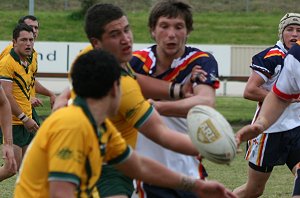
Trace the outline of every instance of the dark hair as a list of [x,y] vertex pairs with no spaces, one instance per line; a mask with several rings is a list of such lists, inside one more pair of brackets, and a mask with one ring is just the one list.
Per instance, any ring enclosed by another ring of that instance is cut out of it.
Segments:
[[27,15],[22,17],[18,20],[18,24],[25,23],[25,20],[28,19],[32,20],[33,21],[38,21],[37,17],[36,17],[32,15]]
[[20,23],[22,24],[19,24],[14,28],[13,33],[13,39],[16,40],[17,40],[17,39],[19,36],[21,31],[25,31],[34,33],[33,32],[33,31],[32,27],[31,27],[24,23]]
[[98,49],[94,49],[85,54],[78,57],[75,61],[73,66],[71,70],[71,77],[73,88],[76,94],[81,97],[86,98],[92,98],[99,99],[107,95],[109,91],[112,88],[115,81],[120,82],[121,68],[118,62],[114,56],[108,52]]
[[96,4],[89,8],[86,14],[85,19],[85,30],[86,34],[89,39],[94,38],[100,39],[101,40],[102,35],[104,32],[104,26],[111,22],[120,18],[124,16],[126,16],[122,9],[120,7],[110,4],[104,4],[98,3],[100,4]]
[[154,4],[154,5],[151,10],[150,13],[148,21],[148,27],[151,29],[149,30],[154,29],[157,23],[158,19],[162,16],[170,18],[174,18],[179,16],[183,17],[184,21],[185,21],[188,32],[191,32],[193,29],[193,19],[192,15],[191,6],[187,3],[183,1],[179,0],[161,0]]

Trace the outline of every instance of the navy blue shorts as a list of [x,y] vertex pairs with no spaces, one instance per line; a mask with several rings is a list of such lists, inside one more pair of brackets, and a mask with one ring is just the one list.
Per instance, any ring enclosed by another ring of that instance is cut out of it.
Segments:
[[194,193],[186,191],[169,189],[170,188],[162,188],[157,186],[151,185],[141,182],[138,185],[138,189],[139,197],[156,198],[197,198],[197,197]]
[[256,138],[253,139],[248,142],[248,149],[245,157],[249,162],[249,166],[253,169],[257,171],[264,172],[271,172],[274,166],[286,164],[291,171],[295,165],[300,161],[300,126],[295,128],[284,132],[261,134]]

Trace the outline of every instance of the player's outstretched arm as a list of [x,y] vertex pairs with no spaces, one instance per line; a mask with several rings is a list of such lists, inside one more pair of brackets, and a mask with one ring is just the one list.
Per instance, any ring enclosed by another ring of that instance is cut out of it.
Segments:
[[145,98],[165,99],[169,99],[169,88],[170,82],[168,82],[157,79],[144,75],[136,73],[137,80],[141,88],[143,94]]
[[163,121],[161,117],[156,110],[152,113],[152,114],[146,121],[138,130],[144,135],[148,138],[166,148],[174,151],[180,153],[188,155],[197,156],[199,155],[199,152],[197,151],[188,135],[185,133],[176,131],[169,128],[167,126]]
[[207,73],[203,70],[202,70],[200,66],[196,66],[193,70],[192,72],[191,79],[189,80],[182,86],[179,84],[173,84],[169,82],[144,75],[136,73],[137,80],[142,90],[143,95],[147,98],[158,99],[171,99],[183,97],[189,97],[193,95],[193,83],[197,81],[205,81]]
[[68,102],[69,98],[70,100],[71,95],[71,91],[69,87],[65,89],[60,95],[56,97],[54,104],[52,108],[52,112],[53,112],[60,108],[67,106]]
[[49,193],[51,198],[64,198],[66,197],[71,198],[75,198],[76,185],[74,183],[63,181],[50,181],[49,184]]
[[189,191],[196,193],[196,195],[202,198],[233,198],[236,196],[221,184],[217,182],[208,182],[191,178],[172,171],[168,169],[164,166],[153,160],[145,157],[139,156],[134,150],[131,156],[125,161],[115,166],[125,174],[132,178],[138,179],[158,186]]
[[260,113],[257,119],[252,125],[248,125],[239,130],[236,134],[236,140],[238,145],[242,142],[254,138],[265,130],[269,128],[280,116],[286,108],[290,103],[289,101],[284,100],[280,98],[271,91],[268,94],[264,100],[263,104],[261,108]]
[[186,118],[187,114],[192,107],[196,105],[204,105],[212,107],[216,106],[215,105],[215,89],[212,87],[208,85],[202,84],[200,84],[193,88],[194,95],[190,96],[190,97],[178,100],[162,100],[156,101],[150,100],[150,103],[152,103],[157,111],[162,115],[166,116],[181,117]]

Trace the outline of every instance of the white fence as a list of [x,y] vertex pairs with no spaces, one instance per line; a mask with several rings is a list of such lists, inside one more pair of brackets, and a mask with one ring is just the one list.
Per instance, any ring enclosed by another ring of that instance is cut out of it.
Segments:
[[[79,52],[90,44],[86,42],[35,42],[35,49],[38,53],[38,61],[39,69],[38,76],[45,78],[47,84],[54,84],[53,87],[59,86],[57,92],[60,92],[68,80],[64,79],[59,80],[56,78],[66,78],[68,72],[73,61]],[[236,81],[245,82],[250,73],[249,66],[251,62],[251,56],[267,47],[265,46],[247,46],[239,45],[241,46],[233,45],[212,45],[190,44],[204,51],[207,51],[214,55],[219,65],[219,75],[222,82],[222,86],[219,92],[221,91],[220,95],[225,95],[230,94],[231,89],[227,87],[230,83],[227,81]],[[133,45],[133,50],[138,50],[149,46],[152,44],[139,44],[137,43]],[[11,41],[0,41],[0,49],[4,49]],[[59,82],[63,82],[63,86],[55,85]],[[237,87],[242,87],[244,86],[237,85]],[[57,79],[50,79],[54,77]]]

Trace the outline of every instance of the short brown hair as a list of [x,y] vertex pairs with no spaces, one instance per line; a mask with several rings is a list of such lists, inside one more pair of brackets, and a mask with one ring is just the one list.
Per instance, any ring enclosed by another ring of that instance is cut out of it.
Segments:
[[166,17],[173,18],[180,16],[182,16],[185,22],[187,29],[188,32],[191,32],[193,29],[193,24],[192,9],[190,5],[184,1],[182,0],[161,0],[154,4],[154,5],[151,10],[150,13],[148,21],[148,27],[151,29],[149,30],[154,29],[157,23],[158,19],[162,16]]

